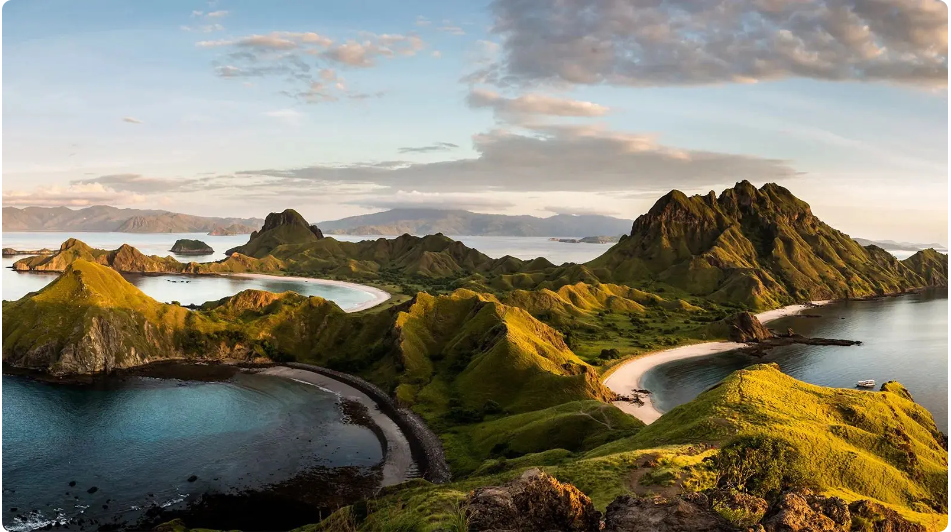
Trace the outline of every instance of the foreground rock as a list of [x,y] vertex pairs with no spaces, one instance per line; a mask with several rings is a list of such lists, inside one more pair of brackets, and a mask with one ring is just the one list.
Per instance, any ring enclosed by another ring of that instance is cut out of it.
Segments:
[[766,327],[762,324],[756,316],[748,312],[741,312],[724,320],[724,324],[728,327],[728,337],[731,341],[740,343],[759,342],[774,337],[774,334]]
[[594,532],[600,530],[600,515],[589,498],[574,486],[560,482],[553,477],[537,469],[527,471],[518,479],[503,486],[479,488],[472,492],[466,500],[470,531],[511,531],[520,530]]
[[691,494],[681,497],[676,497],[669,499],[663,497],[645,498],[638,498],[627,495],[618,497],[606,508],[604,532],[631,532],[645,530],[653,532],[678,532],[682,531],[705,532],[730,532],[736,529],[712,510],[708,496],[701,494]]

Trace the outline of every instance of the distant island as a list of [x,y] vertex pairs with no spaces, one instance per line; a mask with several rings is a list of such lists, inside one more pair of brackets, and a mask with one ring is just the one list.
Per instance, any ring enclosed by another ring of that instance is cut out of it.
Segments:
[[14,248],[8,247],[4,247],[2,250],[2,256],[8,256],[31,255],[50,255],[54,253],[52,249],[45,248],[37,250],[19,250]]
[[526,215],[505,215],[476,213],[464,210],[446,210],[426,208],[407,209],[403,208],[318,223],[322,230],[328,234],[396,236],[409,233],[420,235],[441,233],[447,235],[474,236],[503,236],[548,237],[559,235],[565,237],[584,237],[590,235],[619,235],[628,233],[633,220],[600,215],[574,215],[560,214],[545,218]]
[[220,227],[244,226],[252,229],[261,226],[263,219],[257,218],[206,217],[183,214],[160,210],[122,209],[110,206],[98,205],[75,210],[65,207],[2,207],[2,232],[31,231],[119,232],[136,233],[171,233],[208,232]]
[[551,238],[548,240],[564,243],[587,243],[600,244],[615,243],[619,241],[621,237],[617,236],[587,236],[579,239],[569,238]]
[[854,238],[854,240],[864,246],[873,245],[887,250],[896,251],[918,251],[928,249],[934,249],[943,252],[947,252],[947,246],[936,243],[925,244],[904,242],[898,242],[891,240],[883,240],[879,241],[861,238]]
[[178,239],[170,249],[171,253],[182,254],[205,255],[214,253],[214,250],[208,245],[200,240],[186,239]]
[[243,224],[232,224],[226,227],[218,226],[208,232],[208,236],[231,236],[245,234],[252,234],[257,228]]

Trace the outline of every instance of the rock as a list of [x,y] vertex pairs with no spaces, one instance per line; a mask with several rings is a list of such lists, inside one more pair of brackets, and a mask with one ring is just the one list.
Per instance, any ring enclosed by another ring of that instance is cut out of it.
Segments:
[[[851,519],[846,508],[844,516],[840,513],[841,508],[837,501],[825,502],[827,498],[815,496],[806,490],[801,492],[787,492],[781,495],[780,500],[775,504],[768,517],[761,522],[767,532],[847,532],[850,527]],[[838,521],[824,514],[822,510],[828,508]],[[812,499],[813,505],[809,504]]]
[[731,341],[742,343],[757,342],[776,336],[758,320],[755,315],[748,312],[742,312],[729,317],[724,320],[729,328],[728,336]]
[[524,530],[582,532],[597,532],[600,528],[600,515],[589,498],[574,486],[564,483],[537,469],[530,469],[519,478],[503,486],[479,488],[469,494],[466,500],[467,514],[470,531],[509,531]]
[[766,500],[749,494],[731,490],[716,491],[710,495],[713,510],[736,526],[747,527],[757,525],[770,507]]
[[896,512],[880,504],[865,500],[853,502],[848,508],[851,513],[856,530],[873,530],[877,532],[925,532],[925,527],[919,524],[910,522],[902,517]]
[[87,493],[92,494],[98,491],[98,487],[94,486],[92,487],[90,487],[87,491]]
[[713,511],[708,496],[701,494],[687,494],[669,499],[663,497],[645,498],[638,498],[628,495],[622,495],[609,504],[606,511],[604,532],[732,532],[737,530]]
[[71,487],[75,487],[77,483],[76,481],[70,481],[68,485]]
[[11,507],[10,510],[10,512],[14,512],[14,513],[18,511],[18,508],[16,507]]
[[199,478],[195,475],[192,475],[188,477],[187,481],[190,482],[194,482]]
[[187,239],[178,239],[173,245],[170,250],[172,253],[181,254],[189,254],[204,255],[214,253],[214,250],[207,244],[199,240]]

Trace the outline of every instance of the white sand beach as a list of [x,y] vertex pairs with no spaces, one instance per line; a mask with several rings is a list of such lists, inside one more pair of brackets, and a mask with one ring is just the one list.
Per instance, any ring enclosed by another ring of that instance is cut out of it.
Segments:
[[[673,361],[711,355],[744,347],[746,344],[724,341],[718,342],[707,342],[680,347],[648,354],[624,363],[616,369],[605,379],[604,384],[615,393],[627,395],[634,389],[641,389],[641,379],[646,372],[655,367]],[[663,414],[654,405],[650,396],[643,397],[644,405],[638,405],[625,401],[618,401],[614,403],[618,408],[648,424],[659,418]],[[760,313],[756,315],[761,323],[766,323],[780,318],[797,314],[811,307],[826,304],[830,301],[815,301],[808,304],[796,304]]]
[[378,288],[360,284],[334,280],[303,277],[296,277],[276,275],[251,273],[235,273],[226,275],[236,277],[277,280],[288,281],[289,280],[310,283],[329,285],[343,287],[361,291],[372,295],[373,299],[364,303],[351,307],[343,308],[344,311],[350,313],[361,311],[374,307],[386,301],[392,297],[390,293]]

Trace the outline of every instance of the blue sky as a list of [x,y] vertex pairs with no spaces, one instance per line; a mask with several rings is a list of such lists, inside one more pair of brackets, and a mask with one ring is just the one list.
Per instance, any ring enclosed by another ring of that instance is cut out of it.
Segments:
[[212,215],[258,215],[293,206],[314,222],[405,205],[468,208],[483,212],[536,214],[599,212],[633,219],[671,187],[694,193],[724,188],[741,179],[779,182],[810,203],[821,218],[854,236],[947,243],[947,11],[942,4],[892,0],[898,17],[844,2],[804,4],[781,0],[735,2],[746,24],[735,27],[736,16],[677,0],[657,8],[645,0],[605,0],[599,3],[498,0],[494,2],[242,2],[13,0],[3,5],[4,206],[108,204]]

